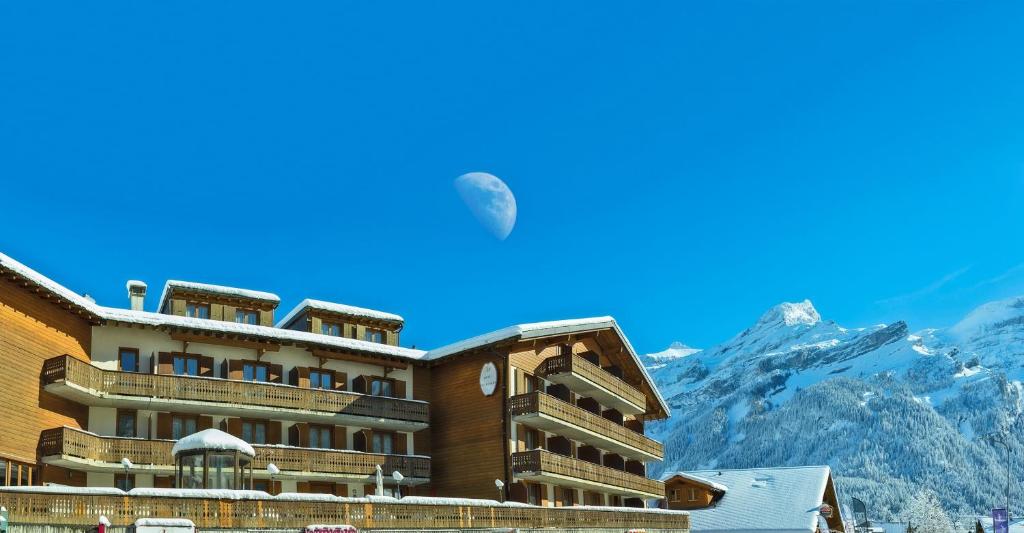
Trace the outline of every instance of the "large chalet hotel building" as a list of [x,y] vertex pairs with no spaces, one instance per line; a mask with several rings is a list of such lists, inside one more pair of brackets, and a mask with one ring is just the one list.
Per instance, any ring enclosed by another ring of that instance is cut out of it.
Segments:
[[[599,506],[646,507],[646,501],[664,497],[663,483],[646,477],[646,463],[663,458],[663,445],[644,435],[644,422],[668,417],[669,411],[617,323],[609,317],[516,325],[427,351],[401,347],[402,317],[390,313],[308,299],[283,313],[274,294],[191,282],[167,281],[154,306],[141,281],[129,281],[125,308],[104,307],[0,253],[0,356],[6,375],[0,406],[0,482],[7,486],[113,487],[126,491],[138,488],[245,488],[277,494],[303,493],[358,497],[374,494],[380,465],[386,495],[514,500],[542,507]],[[176,441],[207,430],[220,430],[250,444],[255,451],[249,473],[233,480],[189,471],[171,453]]]

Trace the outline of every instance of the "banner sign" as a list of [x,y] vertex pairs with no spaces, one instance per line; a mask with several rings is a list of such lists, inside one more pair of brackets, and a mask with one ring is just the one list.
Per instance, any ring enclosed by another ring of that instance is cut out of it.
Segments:
[[992,510],[993,526],[993,533],[1008,533],[1008,516],[1007,509],[999,508],[995,508]]

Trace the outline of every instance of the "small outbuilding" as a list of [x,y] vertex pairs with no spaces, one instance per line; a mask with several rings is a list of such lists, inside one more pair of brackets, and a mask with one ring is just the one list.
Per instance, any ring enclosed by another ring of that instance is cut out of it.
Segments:
[[690,511],[691,533],[811,533],[846,532],[829,466],[791,467],[673,472],[663,475],[666,495],[661,507]]
[[192,489],[251,489],[253,477],[252,467],[255,451],[251,445],[243,440],[217,429],[206,429],[185,437],[177,441],[172,449],[176,468],[176,487]]

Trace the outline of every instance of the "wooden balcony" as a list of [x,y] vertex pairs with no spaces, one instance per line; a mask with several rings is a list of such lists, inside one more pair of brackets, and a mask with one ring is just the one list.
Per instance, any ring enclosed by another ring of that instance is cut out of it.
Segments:
[[549,381],[565,385],[575,392],[595,399],[603,405],[614,408],[625,414],[643,414],[646,410],[646,396],[640,391],[607,371],[576,354],[568,353],[547,358],[537,370],[537,374]]
[[547,482],[563,486],[569,486],[623,495],[629,497],[652,498],[664,498],[664,486],[662,482],[612,468],[557,454],[544,450],[534,450],[512,454],[512,469],[516,477]]
[[662,444],[628,428],[547,394],[537,391],[530,393],[514,396],[509,399],[509,412],[513,420],[540,429],[574,439],[629,458],[643,461],[661,460],[664,455]]
[[484,501],[474,505],[457,502],[412,503],[416,498],[407,498],[401,503],[393,501],[325,497],[323,501],[310,501],[286,496],[246,499],[185,498],[162,496],[43,493],[40,486],[40,493],[0,488],[0,504],[8,510],[10,526],[74,526],[82,530],[95,525],[99,516],[106,516],[114,527],[126,527],[140,517],[165,518],[187,518],[193,521],[199,530],[262,530],[301,529],[310,524],[349,524],[361,530],[513,530],[583,531],[593,533],[619,533],[630,530],[672,533],[689,533],[689,516],[685,512],[654,509],[591,508],[514,506]]
[[[309,480],[372,482],[378,464],[388,473],[398,470],[405,475],[408,484],[420,484],[429,480],[431,463],[428,457],[417,456],[376,454],[351,451],[301,448],[266,445],[254,445],[256,453],[252,470],[260,478],[269,462],[280,468],[282,478],[292,477]],[[133,472],[169,475],[174,473],[172,449],[175,441],[104,437],[72,428],[64,427],[41,432],[40,455],[44,463],[80,470],[104,472],[122,472],[121,458],[128,458],[134,463]]]
[[239,417],[269,418],[337,425],[356,425],[362,427],[403,431],[416,431],[427,427],[430,420],[427,402],[375,396],[339,391],[303,388],[279,384],[228,380],[212,378],[104,370],[69,356],[61,356],[44,362],[42,378],[44,390],[86,405],[222,415]]

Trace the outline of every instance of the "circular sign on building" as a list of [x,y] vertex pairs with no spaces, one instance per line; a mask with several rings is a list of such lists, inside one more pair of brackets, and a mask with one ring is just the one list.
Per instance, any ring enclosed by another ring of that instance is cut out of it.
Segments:
[[498,380],[498,371],[496,365],[492,362],[487,362],[481,369],[479,382],[482,393],[486,396],[490,396],[495,392]]

